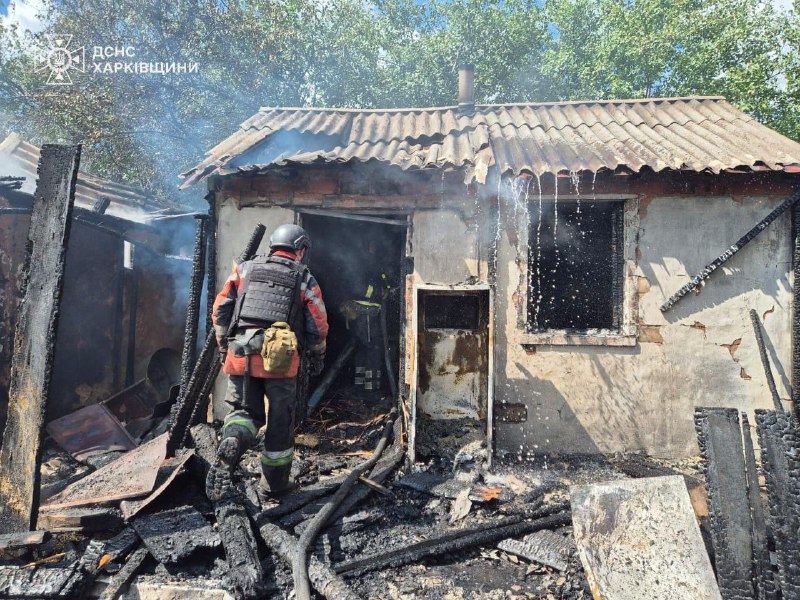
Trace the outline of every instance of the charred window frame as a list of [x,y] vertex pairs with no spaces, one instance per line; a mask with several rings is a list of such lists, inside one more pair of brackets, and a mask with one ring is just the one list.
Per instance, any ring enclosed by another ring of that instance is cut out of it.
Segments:
[[554,331],[580,334],[605,333],[622,333],[624,302],[624,223],[625,201],[561,200],[542,203],[542,207],[534,206],[530,213],[527,301],[527,331],[533,334]]

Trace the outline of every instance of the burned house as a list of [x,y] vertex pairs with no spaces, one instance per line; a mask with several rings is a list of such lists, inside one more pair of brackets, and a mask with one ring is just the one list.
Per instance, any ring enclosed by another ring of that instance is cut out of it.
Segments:
[[[84,407],[93,406],[150,375],[171,378],[180,362],[186,301],[184,292],[192,261],[181,260],[184,224],[179,219],[159,221],[157,217],[167,214],[173,207],[155,199],[141,189],[80,172],[75,189],[75,207],[66,261],[63,297],[47,419],[56,419]],[[0,176],[7,178],[7,185],[0,187],[0,354],[0,431],[5,420],[13,343],[30,220],[33,195],[36,185],[40,149],[13,133],[0,143]]]
[[[799,182],[800,145],[774,132],[720,97],[707,97],[488,105],[475,105],[465,77],[458,107],[379,109],[262,108],[184,175],[183,187],[207,183],[217,224],[217,280],[225,281],[233,259],[255,224],[301,223],[315,240],[309,264],[320,282],[331,319],[329,363],[341,351],[349,335],[336,308],[354,292],[366,270],[389,273],[400,293],[389,309],[392,364],[399,377],[401,401],[410,421],[410,455],[414,456],[417,431],[472,424],[496,455],[638,451],[674,457],[696,454],[692,409],[698,406],[728,406],[747,411],[773,406],[748,311],[755,310],[763,321],[780,397],[790,403],[796,351],[794,210],[783,213],[755,239],[668,309],[660,310],[670,297],[794,192]],[[214,400],[221,413],[221,393]]]

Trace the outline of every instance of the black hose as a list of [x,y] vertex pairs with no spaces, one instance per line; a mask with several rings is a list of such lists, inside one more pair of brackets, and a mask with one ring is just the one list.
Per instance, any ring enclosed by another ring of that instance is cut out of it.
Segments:
[[767,382],[776,410],[780,413],[784,413],[784,410],[781,399],[777,390],[770,363],[766,350],[761,323],[757,313],[754,309],[750,309],[750,314],[761,359]]
[[370,458],[353,469],[330,500],[317,514],[300,537],[293,560],[292,566],[296,600],[311,600],[311,589],[308,574],[308,566],[307,562],[309,549],[329,519],[344,500],[360,477],[375,465],[390,441],[394,420],[398,410],[394,407],[389,414],[380,440]]

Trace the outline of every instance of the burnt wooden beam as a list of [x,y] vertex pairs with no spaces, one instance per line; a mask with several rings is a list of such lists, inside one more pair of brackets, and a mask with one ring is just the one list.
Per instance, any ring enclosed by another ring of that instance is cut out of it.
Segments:
[[181,368],[181,390],[185,389],[189,382],[196,359],[196,353],[200,305],[202,293],[202,286],[205,274],[205,257],[206,245],[205,236],[206,230],[205,219],[199,216],[195,216],[196,222],[196,231],[192,270],[190,281],[189,298],[186,315]]
[[723,597],[727,600],[755,600],[754,587],[752,525],[748,495],[748,483],[746,478],[741,429],[737,410],[725,408],[697,408],[695,412],[695,423],[707,484],[711,536],[714,549],[718,586]]
[[212,312],[214,299],[217,292],[217,276],[216,272],[217,254],[216,236],[217,224],[217,217],[215,199],[215,194],[211,191],[205,196],[209,206],[208,215],[205,221],[206,229],[206,239],[207,243],[206,256],[207,265],[206,270],[207,274],[206,285],[207,292],[206,331],[206,336],[213,331]]
[[783,201],[783,202],[760,221],[749,231],[693,277],[690,281],[676,292],[660,306],[661,312],[666,312],[688,293],[694,290],[717,269],[755,238],[788,209],[792,208],[800,199],[800,189]]
[[40,545],[50,539],[50,533],[47,531],[34,531],[30,532],[26,531],[17,533],[5,534],[0,535],[0,553],[10,551],[22,549]]
[[259,558],[257,545],[246,510],[236,498],[222,500],[214,505],[214,509],[219,532],[225,552],[226,559],[229,566],[229,570],[225,578],[228,583],[236,592],[238,598],[249,600],[259,598],[263,593],[263,585],[264,575]]
[[41,442],[55,352],[66,252],[70,231],[76,181],[80,160],[81,146],[43,145],[38,170],[38,178],[28,236],[27,251],[22,287],[23,298],[18,314],[11,368],[8,414],[0,455],[0,533],[10,533],[34,529],[39,502]]
[[761,455],[769,500],[769,520],[774,537],[780,588],[783,600],[800,600],[800,543],[797,538],[800,527],[800,441],[798,437],[796,421],[788,415],[766,410],[756,410],[756,421],[761,451]]
[[[354,593],[338,574],[312,554],[308,568],[308,576],[315,590],[328,600],[358,600],[359,596]],[[279,557],[286,565],[291,566],[297,553],[298,539],[271,522],[262,522],[259,526],[258,530],[261,538],[272,553]]]
[[792,375],[791,379],[792,389],[792,411],[796,418],[800,415],[800,210],[796,204],[793,209],[793,248],[792,259],[793,263],[792,340]]
[[759,600],[778,600],[777,589],[773,578],[769,551],[765,512],[761,499],[759,483],[759,474],[756,462],[754,448],[749,420],[746,412],[742,412],[741,416],[747,480],[748,484],[748,498],[752,521],[752,537],[753,543],[755,586]]
[[150,554],[146,546],[141,546],[131,554],[123,567],[112,577],[104,591],[99,595],[99,600],[115,600],[121,593],[143,566]]
[[504,520],[475,528],[451,531],[415,544],[405,545],[385,551],[336,564],[333,571],[349,576],[359,576],[365,573],[387,567],[397,567],[421,561],[427,558],[453,552],[457,552],[479,546],[494,544],[505,539],[517,537],[545,529],[554,529],[571,523],[571,516],[565,504],[541,509],[539,518],[519,521],[512,518],[513,522]]

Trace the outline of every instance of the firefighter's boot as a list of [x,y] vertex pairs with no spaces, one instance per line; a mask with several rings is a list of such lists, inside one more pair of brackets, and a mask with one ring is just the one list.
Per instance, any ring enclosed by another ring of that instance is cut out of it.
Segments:
[[264,499],[276,499],[284,496],[298,487],[295,482],[290,479],[294,448],[289,448],[288,450],[274,452],[266,451],[261,454],[261,465],[262,475],[258,485],[258,493]]
[[231,413],[225,421],[223,428],[223,436],[216,453],[216,458],[209,470],[206,481],[206,496],[213,501],[219,501],[233,494],[232,476],[243,454],[252,444],[255,439],[255,426],[249,416],[237,415]]

